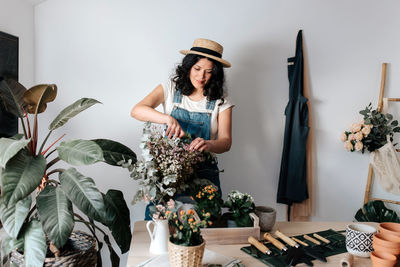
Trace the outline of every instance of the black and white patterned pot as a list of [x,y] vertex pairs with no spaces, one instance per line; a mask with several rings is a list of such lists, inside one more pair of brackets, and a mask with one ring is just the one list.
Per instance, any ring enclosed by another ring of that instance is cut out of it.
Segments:
[[372,244],[373,239],[373,235],[376,231],[376,228],[365,224],[351,224],[346,227],[346,248],[348,252],[354,255],[361,257],[369,257],[370,253],[373,249]]

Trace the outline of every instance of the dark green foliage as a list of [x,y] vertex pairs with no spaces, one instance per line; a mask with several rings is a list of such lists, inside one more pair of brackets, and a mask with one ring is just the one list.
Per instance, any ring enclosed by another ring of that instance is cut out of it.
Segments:
[[359,113],[364,116],[364,123],[368,125],[368,124],[373,125],[370,133],[363,140],[364,147],[362,151],[363,153],[365,148],[370,152],[374,151],[374,150],[378,149],[387,143],[387,136],[389,136],[391,142],[393,139],[393,134],[400,131],[400,127],[398,127],[398,120],[393,120],[393,116],[390,114],[384,114],[380,113],[377,109],[373,110],[371,102],[365,109],[360,111]]
[[398,216],[396,212],[387,208],[386,207],[382,201],[376,200],[378,201],[370,201],[363,206],[362,208],[358,210],[355,216],[355,219],[360,222],[379,222],[377,223],[386,222],[394,222],[399,223],[400,221]]

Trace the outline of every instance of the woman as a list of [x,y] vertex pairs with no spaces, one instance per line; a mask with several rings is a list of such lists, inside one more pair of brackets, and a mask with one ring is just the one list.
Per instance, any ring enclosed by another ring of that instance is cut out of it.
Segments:
[[[179,51],[185,55],[181,63],[176,69],[176,74],[172,80],[158,86],[132,109],[131,116],[139,120],[167,125],[166,135],[170,138],[184,136],[185,132],[190,133],[193,139],[188,149],[218,153],[229,151],[232,141],[231,129],[233,104],[225,98],[223,90],[225,80],[223,67],[231,67],[230,63],[222,58],[223,47],[216,42],[206,39],[195,39],[192,49]],[[196,176],[208,179],[216,185],[221,193],[218,168],[216,159],[203,164]],[[164,114],[154,109],[163,103]],[[150,218],[146,209],[146,218]]]

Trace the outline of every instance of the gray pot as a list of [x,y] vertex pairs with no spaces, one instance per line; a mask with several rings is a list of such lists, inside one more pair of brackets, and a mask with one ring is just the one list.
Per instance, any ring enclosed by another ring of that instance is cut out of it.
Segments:
[[276,219],[276,211],[272,207],[266,206],[256,206],[255,210],[255,214],[259,217],[259,223],[261,231],[266,232],[270,231],[273,227],[275,223]]

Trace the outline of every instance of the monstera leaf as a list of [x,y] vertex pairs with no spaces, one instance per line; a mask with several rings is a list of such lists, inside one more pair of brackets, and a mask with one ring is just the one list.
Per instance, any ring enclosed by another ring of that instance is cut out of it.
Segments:
[[57,86],[53,84],[40,84],[42,85],[37,85],[31,88],[24,93],[24,98],[23,96],[24,101],[27,105],[27,112],[31,114],[41,113],[45,111],[47,107],[47,103],[52,102],[56,98],[57,92]]
[[360,222],[395,222],[399,223],[400,221],[398,216],[395,211],[391,210],[387,208],[386,207],[382,201],[369,201],[369,202],[365,204],[362,208],[358,210],[355,216],[355,219]]

